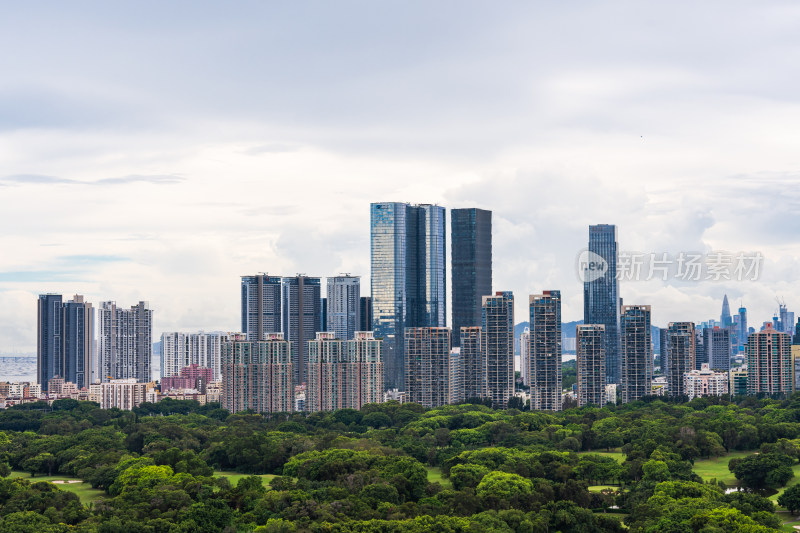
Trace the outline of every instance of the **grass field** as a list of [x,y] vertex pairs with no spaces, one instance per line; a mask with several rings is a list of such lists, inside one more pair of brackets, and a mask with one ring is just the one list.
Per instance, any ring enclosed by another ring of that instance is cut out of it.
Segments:
[[440,468],[436,467],[426,467],[427,473],[428,482],[432,483],[437,482],[441,484],[443,488],[448,489],[452,488],[452,483],[449,478],[444,478],[443,474]]
[[727,486],[737,486],[738,482],[734,476],[728,469],[728,464],[731,459],[745,457],[754,453],[745,451],[743,452],[733,452],[723,456],[715,458],[696,460],[693,467],[693,471],[701,477],[705,482],[714,479],[724,482]]
[[617,449],[612,449],[612,451],[586,451],[578,452],[579,455],[590,454],[597,455],[605,457],[611,457],[621,464],[625,459],[625,454]]
[[27,479],[33,482],[76,481],[80,481],[71,483],[54,483],[58,488],[67,491],[75,493],[83,504],[86,505],[99,499],[106,495],[103,490],[92,488],[90,484],[74,478],[59,475],[53,476],[38,476],[31,478],[29,473],[18,471],[12,471],[10,478],[22,478]]
[[[214,471],[214,477],[223,477],[228,479],[232,486],[236,486],[239,480],[245,477],[249,477],[249,474],[243,474],[238,472],[226,471]],[[263,474],[263,475],[258,476],[262,478],[262,483],[268,488],[270,488],[270,481],[277,476],[270,474]]]
[[594,486],[588,486],[588,491],[591,492],[596,492],[598,493],[605,489],[619,490],[620,488],[619,486],[607,485],[596,485]]

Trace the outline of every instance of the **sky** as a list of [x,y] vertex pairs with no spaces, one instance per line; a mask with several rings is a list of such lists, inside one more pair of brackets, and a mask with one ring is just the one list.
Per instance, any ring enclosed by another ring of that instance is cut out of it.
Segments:
[[589,224],[617,224],[621,249],[645,253],[760,252],[765,257],[758,281],[625,281],[620,288],[625,303],[652,305],[653,322],[718,320],[724,293],[735,310],[743,302],[755,327],[773,315],[778,297],[800,312],[800,95],[798,88],[800,4],[792,1],[428,2],[340,1],[334,2],[42,2],[6,4],[0,21],[0,319],[0,353],[36,352],[36,296],[41,293],[83,294],[94,303],[110,299],[125,307],[146,299],[154,310],[154,339],[166,330],[239,330],[239,276],[259,272],[329,276],[344,272],[362,276],[362,295],[369,292],[369,204],[380,200],[490,209],[493,213],[494,289],[515,291],[517,322],[527,318],[527,294],[561,289],[564,321],[583,318],[582,287],[575,268],[578,255],[587,245]]

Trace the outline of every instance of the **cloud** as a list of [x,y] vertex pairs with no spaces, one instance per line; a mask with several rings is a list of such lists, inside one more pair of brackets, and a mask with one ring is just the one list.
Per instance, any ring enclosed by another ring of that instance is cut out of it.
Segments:
[[291,144],[274,143],[268,144],[256,146],[243,150],[242,153],[253,156],[261,155],[267,153],[287,153],[299,150],[299,147]]
[[7,183],[0,183],[0,185],[21,184],[47,185],[52,184],[60,184],[94,186],[115,185],[122,185],[134,183],[147,183],[161,185],[177,184],[185,181],[185,178],[175,175],[130,175],[113,178],[106,178],[95,180],[78,180],[45,175],[28,174],[9,175],[1,179]]

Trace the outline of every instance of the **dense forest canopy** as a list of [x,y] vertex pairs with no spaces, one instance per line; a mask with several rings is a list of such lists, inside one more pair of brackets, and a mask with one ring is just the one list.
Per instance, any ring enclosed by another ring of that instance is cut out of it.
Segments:
[[[800,450],[800,393],[788,399],[701,398],[685,403],[650,398],[622,406],[590,407],[555,413],[492,409],[483,405],[463,404],[427,410],[415,404],[371,404],[360,410],[270,415],[248,413],[231,415],[214,404],[167,400],[128,411],[100,410],[96,404],[71,400],[21,405],[0,413],[0,532],[210,532],[214,531],[311,532],[489,531],[516,532],[673,532],[773,532],[800,509],[800,485],[794,485]],[[53,476],[84,481],[97,489],[89,502],[69,486],[39,481]],[[696,463],[719,457],[725,468],[718,479],[704,479],[695,471]],[[731,478],[742,491],[729,491],[721,478]]]

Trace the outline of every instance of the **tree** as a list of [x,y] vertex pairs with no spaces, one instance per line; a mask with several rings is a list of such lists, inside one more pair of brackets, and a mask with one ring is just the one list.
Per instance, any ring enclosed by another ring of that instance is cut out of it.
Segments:
[[512,508],[525,509],[529,508],[533,489],[532,482],[516,474],[494,471],[485,475],[477,487],[476,494],[484,505],[492,509],[508,509]]
[[755,454],[739,460],[732,459],[729,464],[729,469],[734,473],[735,477],[747,487],[756,490],[767,488],[775,488],[785,485],[794,475],[791,467],[793,459],[785,455],[774,453],[768,454]]
[[788,488],[777,500],[779,505],[786,508],[793,514],[800,509],[800,485],[794,485]]

